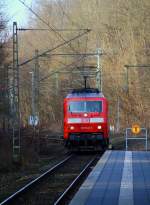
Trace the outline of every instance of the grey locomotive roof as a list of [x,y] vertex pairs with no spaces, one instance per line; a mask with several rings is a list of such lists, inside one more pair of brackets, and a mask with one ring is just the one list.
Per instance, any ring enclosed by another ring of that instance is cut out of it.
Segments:
[[68,94],[66,98],[70,98],[83,97],[101,97],[99,98],[104,97],[103,93],[99,92],[98,89],[77,89],[73,90],[70,94]]

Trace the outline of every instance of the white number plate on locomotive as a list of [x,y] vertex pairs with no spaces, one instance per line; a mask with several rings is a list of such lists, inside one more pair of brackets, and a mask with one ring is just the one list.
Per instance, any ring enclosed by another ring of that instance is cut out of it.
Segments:
[[89,123],[90,122],[90,118],[82,118],[81,121],[83,123]]

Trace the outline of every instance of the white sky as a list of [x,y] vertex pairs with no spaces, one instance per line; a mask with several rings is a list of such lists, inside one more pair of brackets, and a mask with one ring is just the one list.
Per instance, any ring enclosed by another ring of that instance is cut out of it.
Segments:
[[[3,1],[5,4],[5,10],[6,16],[7,16],[9,20],[10,18],[9,26],[11,26],[13,22],[13,21],[17,21],[18,25],[19,26],[23,26],[27,24],[28,22],[28,18],[29,18],[31,14],[28,10],[22,3],[17,0],[3,0]],[[27,5],[32,6],[34,0],[26,0],[24,1]]]

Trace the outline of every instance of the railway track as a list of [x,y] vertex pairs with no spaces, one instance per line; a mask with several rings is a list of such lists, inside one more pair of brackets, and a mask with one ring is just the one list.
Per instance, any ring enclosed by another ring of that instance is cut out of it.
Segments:
[[1,201],[0,205],[11,204],[17,205],[19,204],[24,205],[37,204],[35,205],[52,204],[63,204],[70,199],[68,199],[68,192],[70,198],[70,193],[76,189],[77,184],[80,184],[82,178],[90,171],[90,167],[97,161],[100,156],[93,154],[95,155],[87,154],[77,154],[75,155],[70,155],[50,169],[45,172],[41,175],[20,189],[2,202]]
[[33,188],[35,187],[33,186],[39,185],[37,184],[41,182],[41,180],[42,180],[46,177],[54,172],[55,172],[56,168],[57,169],[69,160],[72,156],[71,154],[70,156],[68,156],[63,160],[51,168],[49,169],[45,172],[39,176],[35,179],[28,183],[20,189],[10,196],[0,203],[0,205],[7,204],[13,204],[11,203],[15,204],[19,198],[19,197],[23,197],[22,196]]
[[68,204],[68,203],[72,198],[75,192],[75,190],[77,190],[79,186],[83,181],[83,180],[88,174],[92,166],[95,165],[96,161],[97,163],[96,157],[95,157],[90,160],[90,161],[84,168],[80,173],[67,188],[61,195],[54,203],[54,205]]

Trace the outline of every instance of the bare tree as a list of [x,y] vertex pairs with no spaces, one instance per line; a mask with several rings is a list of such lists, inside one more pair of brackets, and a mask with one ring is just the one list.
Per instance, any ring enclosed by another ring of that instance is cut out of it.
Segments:
[[1,127],[5,128],[6,122],[6,120],[8,116],[8,93],[7,89],[8,85],[8,69],[6,66],[6,60],[7,54],[8,54],[6,50],[7,40],[6,23],[6,19],[4,14],[2,10],[3,7],[4,9],[4,4],[3,6],[1,2],[0,4],[0,127]]
[[[129,93],[126,93],[124,88],[126,83],[125,79],[126,75],[124,68],[124,64],[144,64],[149,63],[150,39],[149,31],[150,29],[149,19],[150,1],[146,0],[141,1],[139,0],[110,0],[106,1],[100,0],[69,0],[47,1],[38,0],[37,9],[33,8],[40,18],[36,17],[29,22],[33,27],[42,28],[48,28],[48,31],[37,32],[27,32],[21,37],[23,38],[21,46],[22,51],[21,56],[25,58],[29,58],[34,55],[34,50],[37,49],[41,52],[47,49],[54,47],[63,41],[62,38],[67,40],[80,33],[82,31],[59,32],[59,34],[53,31],[50,27],[62,29],[64,28],[73,29],[89,28],[93,31],[82,38],[72,42],[56,50],[57,53],[95,51],[98,46],[106,53],[102,58],[103,76],[103,88],[104,93],[111,103],[110,104],[110,113],[113,124],[115,122],[116,104],[117,97],[120,97],[121,101],[121,122],[123,126],[125,126],[137,118],[137,121],[142,121],[144,110],[149,106],[150,92],[144,87],[149,87],[149,70],[143,70],[143,73],[137,69],[133,69],[129,71]],[[41,95],[40,107],[42,114],[42,119],[43,123],[50,124],[51,121],[58,121],[58,120],[62,111],[60,104],[64,95],[60,88],[59,93],[57,96],[55,87],[56,81],[55,74],[40,83],[40,91]],[[43,77],[54,71],[59,70],[66,64],[72,63],[71,62],[76,59],[59,56],[59,57],[49,55],[40,59],[40,75]],[[59,75],[59,81],[64,85],[63,88],[69,88],[70,84],[67,78],[71,79],[71,76],[63,76]],[[95,60],[89,60],[87,63],[93,64]],[[49,26],[49,27],[40,20],[41,17]],[[73,80],[70,80],[73,86],[77,86],[79,83],[73,84]],[[74,65],[84,65],[82,61]],[[150,117],[149,113],[147,113],[146,118]],[[24,99],[30,97],[25,95],[24,95]],[[28,90],[28,86],[22,88]],[[145,95],[149,95],[145,101]],[[29,100],[23,100],[24,104]],[[27,103],[25,107],[29,107]]]

